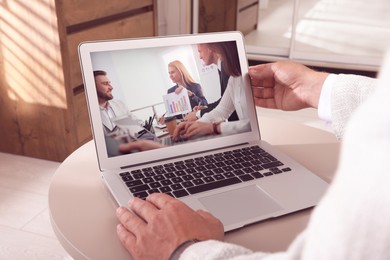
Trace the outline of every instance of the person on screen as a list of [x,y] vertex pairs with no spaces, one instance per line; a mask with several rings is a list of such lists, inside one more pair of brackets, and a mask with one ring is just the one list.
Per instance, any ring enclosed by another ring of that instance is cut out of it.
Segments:
[[190,100],[191,108],[192,109],[196,106],[207,106],[208,103],[202,91],[201,85],[195,82],[182,62],[176,60],[168,63],[168,72],[170,77],[172,81],[175,85],[168,89],[167,93],[174,93],[179,94],[181,91],[186,90],[188,94]]
[[[107,152],[109,157],[116,156],[123,154],[121,149],[121,145],[140,140],[141,141],[147,141],[146,144],[155,142],[156,138],[156,135],[146,130],[142,124],[143,121],[138,118],[128,110],[123,102],[114,98],[112,93],[113,87],[107,75],[107,72],[102,70],[93,70],[101,116],[105,137]],[[130,137],[128,132],[123,131],[116,124],[114,120],[121,117],[129,119],[128,121],[133,123],[143,128],[137,133],[133,133]],[[137,149],[128,149],[126,153],[137,151]]]
[[[175,85],[168,89],[166,93],[174,93],[179,94],[181,91],[186,90],[190,101],[191,109],[197,106],[201,106],[203,107],[209,105],[204,95],[200,84],[196,83],[190,74],[187,69],[183,64],[183,63],[177,60],[174,60],[168,64],[168,72],[170,77],[172,81]],[[166,118],[162,117],[158,120],[160,124],[164,124]],[[183,118],[183,115],[178,115],[173,118],[179,118],[179,119]]]
[[105,135],[114,134],[118,129],[113,119],[124,116],[126,116],[131,118],[134,122],[142,122],[136,117],[128,110],[123,102],[114,98],[112,93],[113,87],[107,75],[107,72],[102,70],[93,70],[97,93],[101,116]]
[[[217,67],[220,62],[220,68],[218,68],[219,79],[220,83],[220,92],[222,97],[226,89],[227,85],[230,75],[225,72],[224,66],[220,60],[219,55],[213,50],[213,46],[207,43],[197,44],[198,54],[199,52],[199,57],[204,63],[207,67],[208,66],[214,63]],[[198,106],[194,107],[193,111],[187,114],[184,119],[186,121],[194,121],[200,118],[205,114],[209,112],[215,108],[220,103],[221,98],[216,101],[207,105],[207,107],[203,106]],[[236,114],[235,110],[228,119],[228,121],[234,121],[238,120],[237,112]]]
[[[228,42],[209,43],[208,47],[218,56],[222,63],[224,71],[230,76],[227,85],[227,87],[218,105],[211,111],[205,114],[199,119],[195,121],[186,121],[181,123],[176,127],[173,139],[175,140],[181,136],[185,138],[189,138],[206,135],[215,134],[230,134],[246,132],[250,130],[250,124],[244,86],[236,43],[233,41]],[[226,122],[229,117],[236,110],[239,119],[238,121]]]

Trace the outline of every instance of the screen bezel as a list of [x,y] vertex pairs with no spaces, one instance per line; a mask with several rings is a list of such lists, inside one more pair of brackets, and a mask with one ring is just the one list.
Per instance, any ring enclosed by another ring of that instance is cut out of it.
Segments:
[[[122,39],[105,41],[89,42],[84,42],[79,45],[79,54],[87,100],[93,136],[95,143],[99,165],[100,170],[123,168],[139,165],[150,162],[174,158],[202,152],[250,142],[260,140],[260,135],[254,102],[248,74],[248,66],[242,34],[239,32],[225,32],[217,33],[163,37],[128,39]],[[236,42],[244,85],[249,117],[251,126],[251,131],[242,133],[218,137],[211,140],[206,140],[184,144],[177,145],[164,148],[128,154],[112,157],[108,157],[104,133],[101,120],[93,72],[93,66],[91,57],[91,53],[95,52],[145,48],[155,47],[189,45],[212,42],[222,42],[225,41],[234,41]]]

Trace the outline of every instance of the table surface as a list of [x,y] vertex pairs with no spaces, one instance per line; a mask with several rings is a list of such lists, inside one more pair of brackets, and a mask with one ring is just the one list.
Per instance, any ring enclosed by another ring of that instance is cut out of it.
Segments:
[[[70,255],[76,259],[131,259],[131,257],[121,245],[116,236],[116,229],[117,221],[115,215],[116,205],[101,179],[99,172],[96,155],[93,142],[88,142],[73,153],[61,164],[54,176],[49,189],[49,207],[52,226],[60,242]],[[282,151],[328,182],[330,182],[337,167],[339,148],[339,143],[331,133],[291,121],[272,118],[260,117],[262,139],[277,147]],[[284,216],[264,221],[226,233],[225,241],[238,244],[254,250],[272,252],[285,250],[298,233],[304,229],[310,216],[311,208]]]

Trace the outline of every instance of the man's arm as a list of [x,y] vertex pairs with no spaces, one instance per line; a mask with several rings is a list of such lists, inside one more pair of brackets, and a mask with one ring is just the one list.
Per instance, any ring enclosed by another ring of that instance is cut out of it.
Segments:
[[349,120],[350,116],[355,110],[366,98],[372,94],[374,90],[378,80],[372,78],[361,76],[355,75],[351,75],[339,74],[335,79],[332,87],[331,98],[331,111],[332,123],[333,129],[337,138],[341,139],[343,137],[345,126]]
[[[251,77],[253,92],[256,105],[261,107],[291,111],[310,107],[314,108],[318,108],[323,85],[330,74],[312,70],[300,64],[289,61],[280,62],[258,65],[250,68],[249,73]],[[353,111],[373,92],[376,83],[376,79],[355,75],[332,75],[336,77],[332,82],[330,99],[328,105],[331,111],[331,119],[335,134],[338,138],[342,138],[345,125]]]

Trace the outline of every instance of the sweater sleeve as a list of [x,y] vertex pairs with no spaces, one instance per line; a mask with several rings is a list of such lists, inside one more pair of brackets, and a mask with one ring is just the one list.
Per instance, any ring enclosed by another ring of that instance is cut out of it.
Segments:
[[[199,120],[201,122],[207,122],[212,123],[217,122],[221,122],[221,133],[226,135],[245,132],[250,130],[251,127],[249,118],[247,114],[245,96],[243,92],[242,83],[242,77],[230,77],[227,87],[217,107],[208,113],[204,114]],[[239,120],[235,121],[228,122],[226,121],[229,117],[236,110]]]
[[297,260],[301,258],[302,250],[304,245],[305,237],[305,232],[302,232],[294,241],[285,252],[275,252],[271,253],[267,252],[255,252],[251,250],[241,246],[234,244],[213,240],[204,241],[196,243],[192,245],[185,250],[180,257],[180,260],[195,260],[199,259],[205,260],[220,259],[243,260]]
[[339,74],[335,80],[332,88],[331,99],[331,104],[332,124],[335,134],[338,139],[342,139],[344,133],[344,129],[352,113],[373,91],[375,87],[377,80],[372,78],[362,76]]
[[196,243],[185,250],[181,255],[180,260],[193,259],[201,259],[205,260],[212,259],[238,259],[242,258],[249,259],[260,259],[260,257],[265,256],[265,253],[255,253],[248,249],[244,247],[237,245],[214,240],[205,241]]
[[233,96],[234,95],[230,93],[230,87],[224,94],[221,99],[219,103],[213,110],[209,112],[204,114],[201,119],[198,120],[201,122],[212,122],[210,123],[218,122],[222,122],[226,120],[234,110]]

